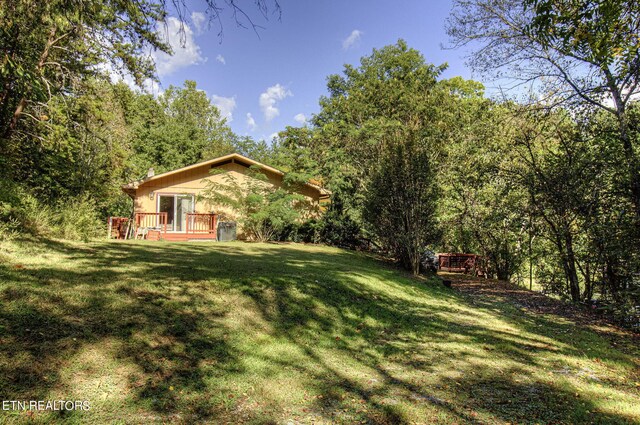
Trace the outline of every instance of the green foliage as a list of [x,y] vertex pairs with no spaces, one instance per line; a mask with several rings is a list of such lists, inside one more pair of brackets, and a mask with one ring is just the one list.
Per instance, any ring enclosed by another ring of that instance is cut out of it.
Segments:
[[86,242],[97,237],[104,236],[106,228],[105,222],[100,219],[95,203],[89,196],[80,196],[72,198],[60,200],[56,206],[53,217],[52,236],[68,240],[81,240]]
[[36,236],[88,241],[105,234],[105,226],[99,215],[95,202],[89,196],[84,196],[61,198],[54,205],[48,205],[42,202],[25,188],[8,181],[2,181],[2,190],[0,190],[0,236],[11,237],[26,233]]
[[362,247],[364,240],[363,231],[360,224],[352,218],[347,209],[346,209],[339,193],[332,194],[331,203],[323,215],[321,219],[320,240],[325,243],[334,246],[353,249]]
[[116,89],[119,93],[126,124],[131,134],[131,148],[134,154],[130,161],[135,178],[143,177],[151,166],[157,172],[167,171],[233,152],[236,138],[216,107],[212,105],[205,92],[199,89],[194,81],[185,81],[183,88],[171,86],[158,98],[148,95],[135,93],[122,84]]
[[285,225],[279,234],[275,235],[274,239],[281,241],[287,241],[301,243],[321,243],[321,238],[320,233],[322,229],[322,222],[315,219],[311,219],[301,223],[295,222]]
[[24,232],[36,235],[49,235],[51,231],[53,211],[51,207],[43,204],[23,187],[9,180],[0,180],[0,213],[0,221],[7,227],[14,227],[22,233]]
[[38,113],[47,119],[36,123],[24,123],[22,129],[30,134],[16,134],[7,143],[8,150],[7,159],[9,163],[5,171],[13,180],[20,181],[31,189],[32,193],[40,198],[53,200],[81,195],[92,195],[97,202],[96,207],[105,214],[121,196],[120,185],[127,177],[128,158],[131,153],[128,146],[129,130],[125,124],[124,115],[117,102],[117,94],[111,85],[94,80],[89,80],[75,87],[74,96],[57,96],[51,99],[47,105],[39,107]]
[[[480,44],[475,44],[470,56],[470,64],[475,70],[500,77],[539,83],[543,93],[542,102],[554,104],[560,103],[590,105],[615,114],[623,113],[638,89],[636,82],[640,76],[640,65],[637,60],[639,44],[636,36],[640,27],[640,4],[634,0],[523,0],[456,0],[447,24],[447,31],[456,47],[482,40]],[[607,94],[613,98],[613,104],[607,102]]]
[[482,254],[488,261],[489,274],[507,281],[520,270],[524,259],[523,240],[528,208],[527,200],[524,190],[514,182],[509,166],[518,160],[513,153],[512,146],[518,123],[514,121],[514,115],[509,106],[497,104],[481,97],[477,88],[465,86],[453,79],[448,81],[452,93],[458,96],[456,115],[458,119],[460,137],[448,144],[440,167],[439,188],[442,194],[438,209],[438,217],[444,232],[441,248],[447,252],[465,252]]
[[527,33],[539,40],[541,45],[556,49],[567,56],[576,56],[594,64],[601,64],[617,71],[616,82],[621,82],[625,79],[634,80],[640,76],[637,60],[640,44],[636,36],[640,28],[638,2],[626,0],[601,1],[591,0],[583,0],[570,2],[558,0],[525,0],[524,2],[534,13],[531,21],[527,28]]
[[420,259],[426,245],[431,247],[437,242],[439,233],[436,225],[435,214],[437,196],[432,153],[426,148],[410,138],[406,140],[406,135],[399,131],[397,140],[389,141],[379,161],[378,168],[374,171],[369,184],[364,209],[364,217],[384,249],[388,250],[405,267],[417,275],[420,271]]
[[[313,126],[300,129],[290,129],[280,134],[284,146],[302,152],[293,163],[301,163],[309,175],[320,175],[323,182],[333,193],[332,200],[340,199],[328,212],[325,228],[333,232],[322,232],[328,242],[348,246],[357,245],[372,235],[372,242],[397,255],[407,267],[413,268],[417,241],[406,252],[390,244],[394,239],[385,234],[389,229],[381,229],[382,222],[374,222],[370,211],[365,211],[367,205],[372,208],[371,197],[375,195],[377,204],[384,206],[382,189],[390,191],[417,183],[408,190],[415,193],[428,178],[434,182],[439,166],[438,162],[446,145],[460,137],[460,114],[464,112],[463,99],[481,97],[482,85],[457,78],[450,80],[439,80],[440,74],[447,67],[427,64],[423,56],[400,39],[397,44],[374,50],[371,55],[362,58],[359,67],[346,65],[342,75],[333,75],[328,78],[329,96],[320,99],[322,111],[312,119]],[[393,178],[393,169],[383,169],[386,161],[397,156],[392,153],[395,148],[417,154],[422,159],[428,158],[429,171],[411,163],[398,172],[413,170],[425,174],[403,182],[401,178],[395,179],[395,186],[377,185],[382,176]],[[404,235],[403,243],[408,243],[408,233],[419,228],[419,234],[414,236],[424,248],[425,239],[419,215],[416,211],[409,227],[400,226]],[[436,224],[428,207],[423,213],[431,228]],[[411,199],[417,207],[426,206],[425,199]],[[424,195],[435,196],[436,191],[429,189]],[[387,192],[386,196],[393,197],[395,193]],[[390,220],[392,215],[387,215],[384,220]]]
[[273,146],[268,144],[265,140],[256,141],[248,136],[236,136],[232,144],[235,152],[259,162],[276,166],[284,170],[274,158],[273,150]]
[[[0,64],[0,134],[7,138],[16,130],[18,119],[26,113],[29,108],[67,90],[72,82],[95,74],[98,65],[108,61],[112,67],[131,74],[138,83],[154,75],[154,64],[146,51],[150,48],[170,52],[170,47],[161,40],[155,24],[165,18],[161,3],[150,0],[100,1],[91,0],[80,3],[68,0],[40,1],[18,0],[2,3],[0,7],[0,55],[3,59]],[[39,117],[28,114],[37,121]]]
[[222,176],[220,180],[209,180],[205,189],[199,197],[213,208],[218,207],[225,207],[230,210],[228,215],[238,221],[241,226],[242,231],[246,233],[249,239],[260,241],[268,241],[273,239],[298,220],[301,216],[298,209],[305,200],[303,196],[288,190],[284,187],[278,187],[269,183],[268,177],[257,168],[253,166],[246,178],[238,178],[232,173],[218,171]]
[[[155,63],[149,52],[155,50],[172,53],[162,29],[168,14],[168,3],[163,0],[56,0],[45,1],[29,0],[14,0],[0,2],[0,115],[0,137],[9,138],[18,128],[18,123],[24,116],[38,122],[39,117],[31,113],[30,108],[46,102],[53,96],[70,94],[73,85],[77,82],[98,75],[106,80],[114,73],[131,76],[139,87],[145,81],[156,77]],[[221,12],[228,8],[238,25],[257,28],[242,1],[224,2],[213,0],[205,0],[210,17],[222,25]],[[188,8],[185,0],[171,1],[171,11],[181,21],[186,20]],[[265,18],[271,5],[276,13],[280,10],[277,1],[261,0],[253,5]]]
[[635,214],[635,232],[640,236],[640,161],[633,135],[634,129],[629,116],[629,109],[640,90],[640,63],[638,59],[640,44],[637,37],[640,26],[640,3],[634,0],[571,0],[456,0],[448,24],[448,32],[457,46],[475,43],[470,62],[475,70],[503,78],[509,78],[529,84],[537,91],[538,105],[549,108],[561,105],[570,109],[573,116],[583,115],[590,120],[593,108],[609,114],[617,124],[615,146],[623,155],[620,160],[625,169],[626,195],[632,202]]
[[10,218],[6,221],[0,221],[0,241],[12,241],[20,235],[20,224],[16,218]]
[[345,202],[354,203],[353,208],[360,209],[363,199],[362,192],[385,144],[384,134],[400,125],[419,127],[427,120],[432,125],[420,127],[423,137],[439,135],[444,138],[448,123],[441,123],[435,118],[439,111],[436,106],[447,94],[437,90],[437,78],[446,67],[427,64],[420,52],[408,47],[404,41],[399,40],[397,44],[374,50],[372,54],[362,58],[358,68],[346,64],[342,75],[332,75],[328,77],[329,96],[320,99],[321,111],[311,122],[320,130],[319,138],[323,143],[320,148],[324,154],[319,159],[324,175],[332,178],[326,185],[334,192],[346,191],[350,196],[345,196]]

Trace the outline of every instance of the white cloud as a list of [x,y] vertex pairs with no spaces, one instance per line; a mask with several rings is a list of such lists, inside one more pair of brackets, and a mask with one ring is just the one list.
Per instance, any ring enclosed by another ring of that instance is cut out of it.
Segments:
[[277,102],[293,95],[290,91],[278,83],[275,85],[270,87],[264,92],[259,95],[259,104],[267,122],[272,120],[279,115],[279,110],[277,107]]
[[206,19],[206,15],[204,13],[200,12],[192,12],[191,17],[191,21],[192,21],[195,28],[197,34],[202,34],[202,33],[204,29],[204,24]]
[[180,35],[181,23],[176,17],[169,17],[166,22],[166,26],[159,23],[159,31],[164,40],[173,48],[173,55],[169,55],[163,52],[156,51],[152,53],[153,58],[156,64],[158,74],[160,77],[169,75],[182,68],[204,62],[206,59],[202,56],[200,48],[194,40],[193,31],[189,25],[185,23],[183,27],[184,33]]
[[273,141],[274,139],[278,139],[279,137],[278,132],[275,132],[273,133],[269,136],[268,141]]
[[257,125],[251,113],[247,113],[246,116],[246,123],[248,128],[252,131],[253,131],[256,129]]
[[217,61],[223,64],[224,65],[226,65],[226,61],[224,57],[220,54],[219,53],[216,57],[216,61]]
[[136,84],[134,79],[131,74],[125,71],[116,71],[110,62],[105,62],[98,64],[96,68],[101,72],[105,73],[110,79],[113,84],[123,82],[133,90],[137,92],[143,92],[158,96],[164,93],[158,82],[151,79],[145,79],[140,87]]
[[342,44],[343,50],[347,50],[359,42],[363,33],[362,31],[356,29],[355,28],[347,38],[343,40]]
[[307,119],[305,115],[302,113],[298,113],[300,114],[295,115],[293,119],[300,124],[302,124],[306,123]]
[[150,79],[146,79],[143,83],[143,90],[147,93],[153,94],[155,96],[159,96],[163,94],[165,92],[160,88],[159,83]]
[[222,117],[227,119],[228,124],[233,120],[232,114],[236,107],[236,103],[235,96],[231,97],[226,97],[220,96],[213,94],[211,98],[212,103],[218,108]]

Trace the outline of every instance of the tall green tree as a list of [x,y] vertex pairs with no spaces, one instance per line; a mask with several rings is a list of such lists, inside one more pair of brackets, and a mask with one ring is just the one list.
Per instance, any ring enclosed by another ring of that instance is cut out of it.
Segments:
[[121,69],[131,75],[139,82],[154,75],[154,64],[144,50],[150,48],[170,52],[170,47],[164,43],[156,29],[156,24],[164,19],[165,13],[160,3],[146,0],[100,1],[52,0],[48,1],[17,0],[1,2],[0,7],[0,133],[5,140],[14,132],[20,119],[26,115],[33,119],[39,119],[29,112],[29,107],[48,100],[57,93],[65,93],[75,79],[96,75],[99,64],[109,62],[117,69]]
[[450,252],[469,252],[481,254],[487,259],[488,273],[508,282],[520,269],[527,254],[523,248],[523,240],[526,236],[529,208],[526,193],[508,171],[515,160],[513,145],[518,124],[514,119],[510,105],[500,105],[483,98],[477,97],[468,100],[463,114],[459,114],[462,127],[459,138],[447,146],[446,162],[441,172],[440,183],[441,199],[438,214],[444,233],[442,248]]
[[[321,99],[321,112],[312,119],[317,136],[308,138],[307,143],[314,143],[317,154],[315,159],[335,198],[340,200],[339,205],[349,214],[332,214],[353,221],[369,231],[372,241],[379,244],[415,272],[419,250],[437,241],[437,224],[432,210],[437,194],[435,186],[447,153],[447,145],[454,142],[460,135],[460,118],[465,115],[465,99],[481,96],[481,85],[461,79],[441,80],[440,76],[446,65],[437,66],[426,63],[423,55],[400,40],[397,44],[374,50],[372,54],[362,58],[358,67],[346,65],[342,75],[333,75],[328,78],[329,96]],[[408,158],[400,159],[400,155],[415,156],[417,163]],[[376,208],[387,208],[379,214],[373,213]],[[407,214],[398,214],[405,207]],[[383,201],[386,196],[390,200],[387,204]],[[396,232],[393,238],[390,232]]]
[[55,95],[47,104],[33,109],[41,116],[41,120],[24,122],[22,131],[7,141],[6,166],[3,170],[5,176],[26,186],[41,199],[55,200],[75,196],[89,196],[97,201],[97,205],[103,212],[121,196],[120,186],[127,173],[128,159],[132,153],[129,146],[130,134],[117,95],[110,84],[100,80],[88,79],[74,87],[74,96]]
[[405,130],[399,127],[395,132],[395,137],[390,135],[373,171],[367,186],[367,197],[364,204],[364,213],[372,233],[384,248],[400,261],[403,266],[415,275],[420,274],[420,259],[427,245],[432,245],[438,241],[439,231],[435,217],[437,197],[437,186],[435,177],[434,156],[428,146],[421,145],[417,133]]
[[635,209],[636,220],[640,226],[640,164],[628,117],[628,105],[640,91],[640,42],[637,35],[640,30],[640,3],[634,0],[456,0],[446,28],[455,46],[474,45],[474,50],[470,57],[470,64],[475,70],[501,78],[516,79],[518,88],[531,82],[542,94],[541,105],[552,106],[560,104],[599,109],[614,116],[618,125],[618,145],[625,155],[627,191]]
[[351,216],[356,222],[363,223],[362,206],[366,196],[365,187],[381,153],[389,139],[384,135],[399,123],[405,123],[417,119],[431,120],[432,125],[422,127],[423,139],[440,136],[445,126],[439,125],[437,119],[431,119],[436,111],[437,97],[444,94],[435,88],[439,75],[447,67],[427,64],[420,52],[411,48],[401,39],[397,44],[374,50],[372,54],[361,58],[359,67],[345,65],[342,75],[335,74],[328,77],[327,87],[330,95],[320,99],[321,110],[311,121],[319,131],[318,162],[322,168],[322,174],[331,178],[326,183],[335,194],[343,199],[343,206],[351,212]]
[[599,181],[603,168],[595,153],[594,145],[584,140],[578,126],[565,114],[542,114],[534,112],[530,118],[521,122],[520,131],[516,136],[515,147],[517,161],[512,164],[512,169],[529,196],[533,214],[540,218],[544,231],[543,235],[556,246],[555,256],[562,267],[572,301],[582,301],[580,270],[580,249],[585,247],[583,239],[586,233],[584,228],[585,220],[593,214],[601,188]]
[[[88,76],[96,76],[105,65],[114,71],[131,75],[138,85],[148,78],[155,79],[155,66],[148,50],[159,50],[171,54],[171,47],[164,38],[161,24],[168,15],[168,3],[162,0],[54,0],[46,1],[24,0],[0,1],[0,137],[7,139],[16,130],[19,120],[24,117],[39,119],[29,111],[30,106],[45,102],[58,93],[68,93],[73,81]],[[254,21],[246,3],[241,0],[204,0],[210,19],[216,23],[222,36],[223,12],[227,10],[238,25],[251,27],[255,30],[259,27]],[[258,10],[263,17],[267,19],[269,10],[281,11],[277,0],[258,0],[249,8]],[[183,23],[188,10],[185,0],[171,1],[172,11]]]
[[132,164],[137,178],[142,177],[151,166],[155,171],[162,172],[192,164],[207,159],[233,152],[236,137],[218,110],[211,102],[204,91],[198,89],[195,81],[185,81],[183,88],[171,86],[157,98],[147,94],[136,93],[121,84],[119,88],[127,122],[132,134],[131,146],[134,153]]

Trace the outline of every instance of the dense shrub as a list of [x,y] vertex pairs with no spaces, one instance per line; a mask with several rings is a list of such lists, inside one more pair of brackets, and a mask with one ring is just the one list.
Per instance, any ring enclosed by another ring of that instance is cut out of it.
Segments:
[[4,223],[4,227],[8,227],[11,222],[14,232],[26,233],[36,235],[48,235],[52,227],[52,211],[50,207],[45,205],[23,188],[9,180],[2,180],[0,186],[0,222]]
[[60,201],[54,211],[54,217],[53,235],[62,239],[87,241],[100,236],[104,234],[104,223],[100,218],[94,201],[86,196],[82,196]]
[[35,236],[54,237],[72,240],[88,240],[99,236],[103,233],[104,227],[95,203],[88,196],[72,197],[61,200],[52,206],[44,203],[20,186],[12,182],[3,180],[0,185],[0,239],[5,239],[13,238],[20,234],[30,234]]
[[10,241],[16,238],[19,234],[19,224],[17,220],[14,219],[10,219],[6,221],[0,221],[0,241]]
[[339,197],[334,197],[329,207],[319,222],[319,241],[326,244],[339,247],[354,249],[363,246],[362,226],[357,223],[344,209]]
[[311,219],[301,223],[291,223],[285,226],[279,234],[275,238],[276,240],[303,243],[317,243],[321,242],[320,236],[321,222],[315,219]]

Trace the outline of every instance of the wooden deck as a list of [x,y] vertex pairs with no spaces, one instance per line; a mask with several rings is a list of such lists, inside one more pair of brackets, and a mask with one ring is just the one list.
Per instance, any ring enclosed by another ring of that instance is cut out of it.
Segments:
[[182,233],[171,233],[169,232],[161,236],[161,240],[174,241],[179,241],[202,240],[209,240],[213,241],[217,240],[217,235],[214,234],[210,235],[206,234]]
[[217,214],[203,213],[187,213],[185,222],[183,224],[185,228],[183,231],[173,231],[166,212],[153,213],[149,212],[140,212],[134,214],[134,221],[135,227],[133,233],[137,239],[177,241],[202,240],[217,240]]

